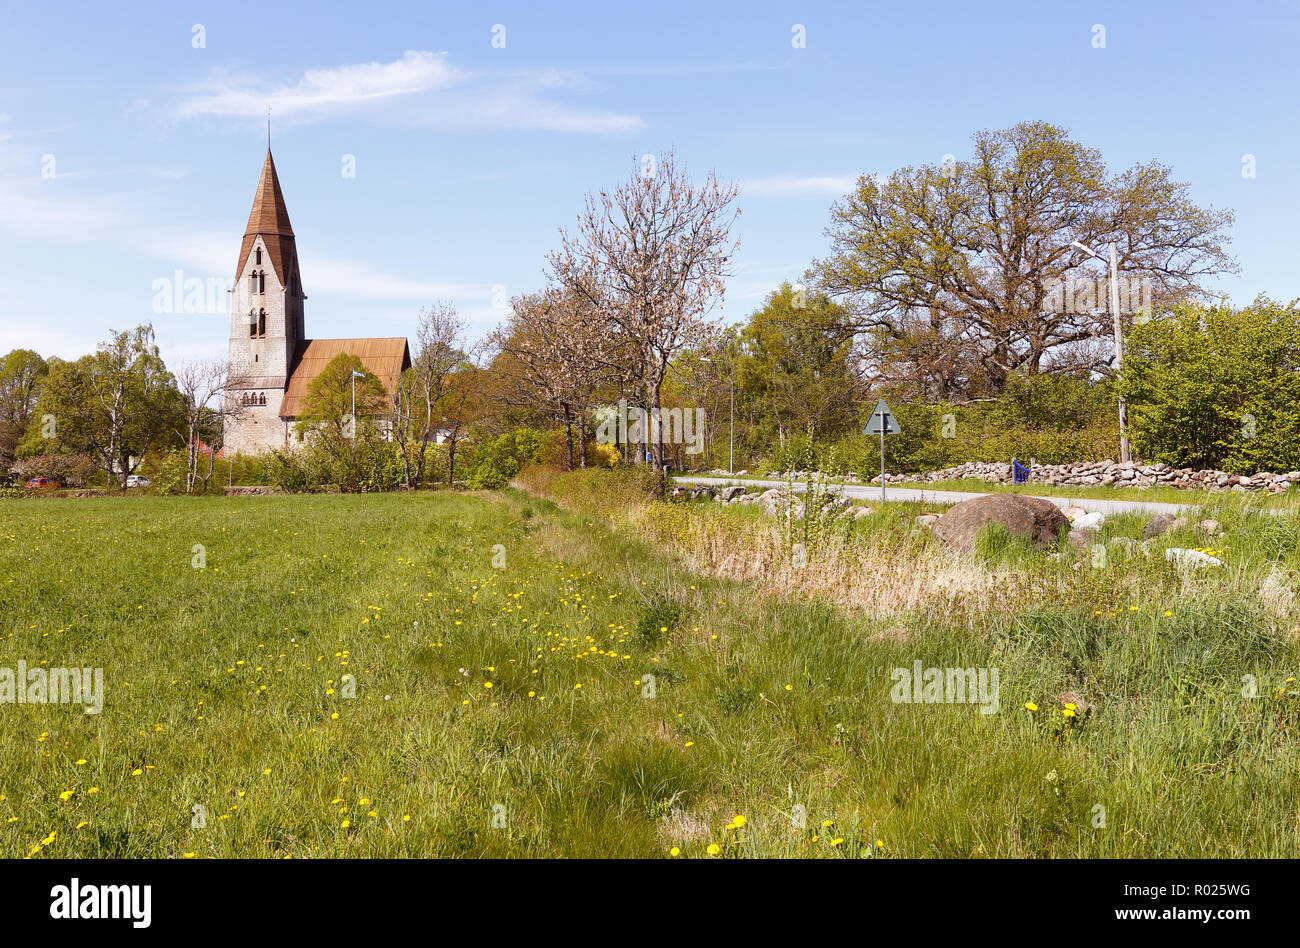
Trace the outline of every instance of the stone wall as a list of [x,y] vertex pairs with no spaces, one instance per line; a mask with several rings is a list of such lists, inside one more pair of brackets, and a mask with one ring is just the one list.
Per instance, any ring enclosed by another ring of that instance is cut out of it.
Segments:
[[[1285,493],[1292,484],[1300,482],[1300,471],[1235,475],[1213,470],[1176,469],[1163,464],[1144,464],[1101,461],[1058,465],[1040,465],[1032,469],[1028,482],[1060,486],[1090,486],[1107,485],[1137,487],[1159,486],[1216,491],[1262,491],[1270,493]],[[887,483],[917,482],[928,483],[959,479],[972,479],[1004,483],[1012,482],[1011,463],[969,462],[959,466],[921,474],[888,474]],[[879,483],[879,475],[865,480],[851,474],[847,481],[861,483]],[[787,473],[776,472],[764,475],[769,478],[783,479]],[[798,480],[806,477],[808,472],[787,472]]]

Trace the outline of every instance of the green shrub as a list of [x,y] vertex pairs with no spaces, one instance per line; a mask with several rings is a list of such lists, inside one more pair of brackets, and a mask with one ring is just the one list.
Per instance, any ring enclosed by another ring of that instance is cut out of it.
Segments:
[[289,450],[275,450],[268,453],[264,461],[268,484],[278,490],[289,492],[302,492],[312,490],[319,486],[320,480],[316,478],[304,452]]
[[[152,486],[157,493],[165,495],[176,495],[185,493],[187,466],[187,453],[184,449],[170,453],[165,456],[152,476]],[[206,459],[200,458],[201,462]]]
[[551,452],[552,433],[537,428],[522,427],[475,444],[469,452],[467,486],[473,490],[499,489],[507,485],[519,472],[523,464],[529,462],[539,462]]
[[1300,468],[1300,332],[1300,309],[1294,304],[1285,307],[1261,297],[1246,309],[1183,307],[1166,316],[1132,328],[1126,353],[1123,389],[1130,406],[1130,424],[1136,452],[1145,459],[1178,467],[1215,468],[1238,474],[1265,470],[1284,472]]

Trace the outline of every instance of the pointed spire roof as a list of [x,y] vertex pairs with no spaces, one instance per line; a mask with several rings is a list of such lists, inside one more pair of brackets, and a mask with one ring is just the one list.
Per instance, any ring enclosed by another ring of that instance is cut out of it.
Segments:
[[246,230],[245,236],[261,234],[266,235],[294,236],[271,153],[268,149]]
[[260,236],[266,246],[270,260],[282,285],[287,285],[291,273],[298,271],[294,235],[270,149],[268,149],[245,232],[236,271],[236,281],[240,278],[256,239]]

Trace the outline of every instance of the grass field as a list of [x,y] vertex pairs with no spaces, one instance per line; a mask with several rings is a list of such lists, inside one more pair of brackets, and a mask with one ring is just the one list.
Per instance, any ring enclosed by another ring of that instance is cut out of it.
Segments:
[[[547,485],[566,506],[520,493],[0,501],[0,665],[102,667],[103,713],[68,705],[0,704],[0,855],[16,857],[646,856],[650,857],[1293,856],[1300,850],[1297,649],[1288,591],[1300,558],[1300,530],[1225,510],[1224,571],[1189,576],[1158,558],[1095,569],[1008,547],[956,562],[910,527],[911,508],[895,504],[821,544],[797,571],[780,560],[780,538],[750,510],[629,502],[595,471]],[[891,671],[922,666],[998,668],[1000,706],[895,703]],[[1115,517],[1106,535],[1136,535],[1140,521]],[[1258,697],[1243,698],[1242,675],[1256,676]]]

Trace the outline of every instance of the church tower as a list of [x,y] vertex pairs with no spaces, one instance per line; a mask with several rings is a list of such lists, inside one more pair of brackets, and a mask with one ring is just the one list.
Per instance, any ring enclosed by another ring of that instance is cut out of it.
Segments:
[[228,422],[224,450],[246,453],[287,446],[290,436],[290,420],[281,417],[281,404],[292,372],[305,344],[304,299],[295,240],[272,156],[268,149],[240,250],[234,286],[231,293],[231,329],[229,343],[229,365],[233,385],[226,397],[245,405],[238,417]]

